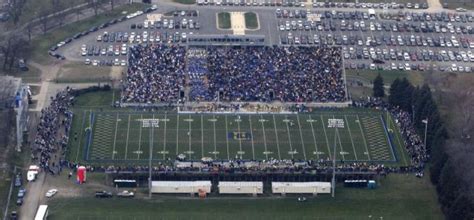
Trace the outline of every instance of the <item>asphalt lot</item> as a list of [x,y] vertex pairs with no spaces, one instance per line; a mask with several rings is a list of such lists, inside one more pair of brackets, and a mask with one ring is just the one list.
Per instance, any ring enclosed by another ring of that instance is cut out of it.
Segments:
[[[264,35],[266,45],[322,45],[339,46],[343,48],[346,68],[361,69],[365,68],[376,69],[425,70],[432,66],[437,70],[446,71],[471,71],[474,67],[474,15],[470,13],[448,13],[430,14],[415,10],[375,10],[375,16],[370,16],[367,9],[358,9],[338,8],[332,9],[318,8],[270,7],[261,6],[250,9],[258,14],[261,29],[253,31],[246,31],[246,35]],[[91,64],[104,65],[126,65],[126,47],[139,43],[171,43],[186,44],[186,38],[192,35],[220,35],[233,34],[228,30],[219,30],[216,26],[216,13],[224,11],[251,11],[245,6],[214,6],[198,6],[195,14],[189,13],[189,7],[184,7],[180,9],[176,7],[159,7],[153,14],[163,14],[161,21],[145,27],[146,14],[141,15],[93,32],[59,48],[57,52],[64,55],[68,60],[84,62],[88,58]],[[97,41],[98,35],[102,36],[101,41]],[[82,46],[87,51],[82,55]],[[185,18],[187,25],[181,25]],[[182,16],[181,10],[187,10]],[[171,20],[175,24],[170,27]],[[179,13],[172,13],[175,9]],[[105,43],[104,36],[108,39]],[[304,12],[305,16],[300,15]]]

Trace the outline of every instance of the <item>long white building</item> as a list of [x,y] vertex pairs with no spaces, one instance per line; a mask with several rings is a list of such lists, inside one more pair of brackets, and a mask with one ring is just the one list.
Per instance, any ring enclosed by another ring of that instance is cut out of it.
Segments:
[[219,194],[253,194],[251,195],[263,194],[263,182],[231,182],[221,181],[218,186],[219,190]]
[[211,181],[152,181],[152,185],[151,189],[152,193],[168,193],[179,194],[183,193],[193,194],[198,193],[201,191],[203,191],[207,193],[210,193],[211,189]]
[[313,194],[330,193],[331,191],[331,183],[329,182],[272,182],[272,193],[275,194]]

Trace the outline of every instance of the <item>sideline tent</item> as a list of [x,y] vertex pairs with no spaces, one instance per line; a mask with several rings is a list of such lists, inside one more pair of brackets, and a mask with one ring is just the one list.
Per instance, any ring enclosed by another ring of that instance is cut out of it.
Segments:
[[263,182],[229,182],[221,181],[218,186],[219,190],[219,194],[251,194],[255,195],[259,194],[263,194]]
[[272,182],[272,193],[277,194],[311,194],[330,193],[331,191],[331,183],[329,182]]

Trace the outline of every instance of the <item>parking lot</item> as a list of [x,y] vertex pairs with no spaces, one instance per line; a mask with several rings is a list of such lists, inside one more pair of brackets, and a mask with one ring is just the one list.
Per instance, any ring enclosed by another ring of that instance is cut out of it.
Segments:
[[[275,7],[260,7],[252,9],[259,17],[260,29],[253,31],[245,31],[247,35],[265,35],[265,43],[269,45],[332,46],[341,46],[344,50],[345,68],[359,69],[424,70],[431,68],[443,71],[456,71],[471,72],[474,65],[474,15],[467,13],[428,13],[415,10],[370,10],[361,8],[356,10],[315,8]],[[125,66],[127,62],[127,48],[133,44],[144,43],[163,43],[186,44],[190,35],[221,35],[232,34],[232,31],[220,30],[216,27],[216,13],[224,11],[249,11],[247,6],[224,7],[203,5],[195,10],[169,8],[163,7],[151,12],[138,15],[96,30],[87,35],[74,40],[74,43],[62,46],[56,51],[69,60],[79,61],[89,65],[110,65]],[[151,15],[157,15],[154,20],[150,20]]]

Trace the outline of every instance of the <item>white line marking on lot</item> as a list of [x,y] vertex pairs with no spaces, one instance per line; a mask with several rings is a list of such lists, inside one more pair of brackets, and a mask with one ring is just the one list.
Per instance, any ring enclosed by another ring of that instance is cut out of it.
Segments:
[[[136,152],[140,152],[141,148],[141,143],[142,131],[142,127],[140,124],[139,129],[139,136],[138,151]],[[140,159],[140,153],[137,153],[137,159]],[[143,115],[141,113],[140,118],[141,119],[143,119]]]
[[113,159],[114,159],[116,151],[115,150],[116,145],[117,133],[118,123],[119,119],[118,121],[119,117],[118,119],[119,115],[119,113],[116,113],[116,121],[115,132],[113,145],[112,158]]
[[167,114],[165,111],[164,124],[164,130],[163,145],[163,160],[167,159],[166,158],[166,143],[167,127]]
[[[262,115],[260,115],[260,119],[261,118],[259,121],[261,122],[263,132],[263,136],[264,142],[265,152],[268,152],[267,147],[267,143],[266,139],[265,128],[264,124],[265,120],[264,120]],[[267,161],[268,159],[268,154],[265,154]]]
[[279,141],[277,130],[276,124],[275,115],[271,115],[273,116],[274,128],[275,133],[276,137],[276,142],[278,153],[279,160],[281,160],[281,156],[280,152]]
[[230,160],[229,144],[228,135],[228,126],[227,119],[227,115],[225,115],[225,125],[226,131],[225,135],[226,139],[227,152],[228,160]]
[[251,115],[249,115],[249,122],[250,128],[251,140],[252,148],[253,160],[255,160],[255,154],[254,139],[252,127],[252,124]]
[[315,120],[312,120],[311,116],[309,115],[310,124],[311,126],[312,134],[315,146],[315,152],[318,160],[319,158],[319,153],[317,144],[316,137],[314,132],[314,128],[313,123]]
[[303,149],[303,151],[304,159],[307,160],[305,147],[303,138],[302,129],[299,116],[297,113],[297,120],[299,128],[301,141]]
[[329,153],[329,158],[332,159],[332,156],[330,148],[329,144],[330,145],[327,134],[324,123],[324,120],[321,114],[320,116],[321,120],[324,134],[325,134],[326,144],[327,142],[328,155]]
[[179,113],[177,116],[177,120],[176,135],[176,155],[179,155],[179,142],[178,144],[179,138]]
[[362,124],[361,126],[362,121],[360,119],[358,114],[357,117],[357,118],[360,130],[362,134],[363,139],[365,146],[367,154],[366,154],[368,158],[368,161],[372,160],[370,158],[370,154],[368,148],[367,142],[365,136],[365,134],[362,128]]
[[346,122],[345,123],[347,126],[349,132],[349,136],[351,140],[352,145],[356,161],[357,160],[358,160],[357,154],[356,151],[354,142],[352,136],[349,124],[349,122],[346,115],[344,115],[344,118]]
[[130,120],[131,116],[130,113],[128,118],[127,133],[126,141],[125,152],[125,159],[127,159],[128,147],[129,141],[130,125]]
[[282,120],[285,122],[287,130],[288,137],[290,149],[290,152],[293,152],[290,154],[292,159],[294,158],[294,152],[296,151],[293,151],[292,143],[291,138],[289,127],[288,122],[289,124],[289,119],[288,121],[287,116],[285,116],[285,120]]

